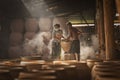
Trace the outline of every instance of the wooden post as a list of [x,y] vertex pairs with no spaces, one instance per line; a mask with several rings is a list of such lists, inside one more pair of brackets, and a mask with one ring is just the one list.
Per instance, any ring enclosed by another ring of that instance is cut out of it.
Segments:
[[104,22],[103,9],[103,1],[101,0],[96,0],[96,24],[98,31],[99,42],[100,56],[99,57],[104,60],[105,58],[105,39],[104,26]]
[[114,26],[113,28],[114,24],[113,15],[114,15],[113,12],[114,14],[113,7],[113,2],[114,4],[113,0],[103,0],[104,14],[104,20],[105,34],[105,42],[106,48],[105,46],[106,50],[106,60],[110,60],[114,58],[113,56],[115,55],[113,55],[115,51],[114,47],[115,49],[114,36]]
[[114,0],[116,1],[116,5],[117,11],[119,15],[119,22],[120,20],[120,0]]

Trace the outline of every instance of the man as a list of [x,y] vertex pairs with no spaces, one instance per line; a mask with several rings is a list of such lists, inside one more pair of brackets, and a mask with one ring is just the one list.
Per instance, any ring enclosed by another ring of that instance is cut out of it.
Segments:
[[80,58],[80,46],[79,35],[82,33],[80,31],[73,27],[72,26],[72,25],[69,21],[66,25],[68,26],[68,29],[69,35],[67,39],[68,39],[72,42],[71,45],[70,52],[72,56],[72,58],[78,60],[79,62]]
[[60,45],[61,39],[63,36],[62,37],[63,33],[61,29],[60,30],[60,25],[59,24],[55,24],[54,27],[53,31],[53,35],[52,48],[52,57],[55,59],[60,59],[61,49],[61,43]]

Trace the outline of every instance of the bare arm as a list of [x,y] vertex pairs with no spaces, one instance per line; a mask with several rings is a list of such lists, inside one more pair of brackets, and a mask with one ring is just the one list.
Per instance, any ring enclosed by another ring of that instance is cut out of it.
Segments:
[[78,35],[82,35],[82,31],[81,30],[77,30]]
[[68,38],[67,36],[66,40],[70,40],[70,39],[72,36],[72,30],[69,30],[69,33],[70,31]]

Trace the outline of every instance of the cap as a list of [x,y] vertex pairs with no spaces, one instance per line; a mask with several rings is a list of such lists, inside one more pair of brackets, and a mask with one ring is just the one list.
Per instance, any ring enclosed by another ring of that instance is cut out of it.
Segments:
[[71,22],[67,22],[66,25],[72,25],[72,23]]
[[59,28],[60,26],[60,24],[55,24],[54,26],[55,28]]

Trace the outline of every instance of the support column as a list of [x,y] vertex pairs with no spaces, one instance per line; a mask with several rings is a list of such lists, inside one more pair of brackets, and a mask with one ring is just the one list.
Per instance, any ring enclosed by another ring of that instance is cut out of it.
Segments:
[[119,21],[120,19],[120,0],[114,0],[116,1],[116,5],[117,11],[119,15]]
[[96,24],[98,32],[99,39],[99,43],[100,55],[99,57],[101,57],[99,58],[104,60],[105,58],[105,39],[104,26],[104,22],[103,9],[103,0],[96,0]]
[[114,47],[115,49],[114,36],[114,29],[113,25],[114,27],[114,22],[113,18],[114,14],[112,13],[114,13],[113,8],[113,0],[103,0],[104,14],[104,20],[105,34],[105,44],[106,48],[105,46],[106,50],[106,60],[110,60],[114,58],[113,55],[115,51],[115,50]]

